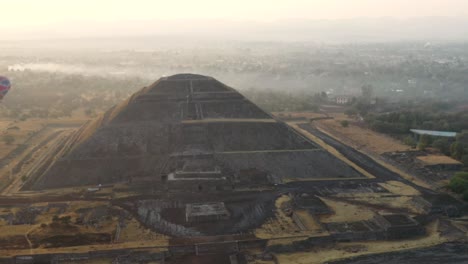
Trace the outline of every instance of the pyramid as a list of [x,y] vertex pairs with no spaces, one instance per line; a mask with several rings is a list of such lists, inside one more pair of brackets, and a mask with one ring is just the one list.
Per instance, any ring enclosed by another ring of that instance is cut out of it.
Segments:
[[308,180],[330,178],[358,178],[364,176],[317,145],[299,134],[284,123],[277,120],[233,89],[211,77],[192,74],[178,74],[167,77],[163,77],[150,86],[142,89],[123,102],[113,107],[97,118],[87,123],[72,134],[43,168],[39,170],[26,187],[35,190],[66,187],[118,183],[129,183],[134,184],[151,182],[156,186],[163,185],[184,190],[191,188],[195,191],[232,189],[244,185],[255,185],[276,184],[292,180]]

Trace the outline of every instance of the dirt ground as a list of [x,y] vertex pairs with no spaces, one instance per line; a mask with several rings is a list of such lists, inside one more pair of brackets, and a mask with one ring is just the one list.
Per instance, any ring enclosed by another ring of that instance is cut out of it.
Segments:
[[259,228],[254,231],[255,236],[259,238],[265,238],[282,237],[280,236],[288,237],[295,234],[300,234],[300,230],[294,222],[291,217],[287,216],[281,209],[282,204],[290,201],[291,199],[288,195],[283,195],[276,200],[275,203],[276,208],[275,213],[275,217],[268,220]]
[[362,195],[353,197],[352,200],[355,201],[360,202],[366,205],[373,205],[378,208],[381,208],[381,211],[391,210],[392,211],[404,211],[409,214],[416,214],[421,213],[421,209],[417,208],[412,202],[413,196],[388,196],[377,194],[369,194],[367,195]]
[[351,222],[364,220],[368,220],[374,217],[375,213],[371,209],[364,207],[359,206],[344,202],[338,201],[333,200],[325,198],[321,198],[327,205],[330,209],[334,211],[334,214],[330,215],[325,215],[320,217],[320,221],[324,223],[339,222]]
[[379,183],[379,185],[386,189],[394,194],[411,196],[412,195],[420,195],[420,192],[415,189],[412,187],[405,184],[401,182],[395,181],[388,181],[384,183]]

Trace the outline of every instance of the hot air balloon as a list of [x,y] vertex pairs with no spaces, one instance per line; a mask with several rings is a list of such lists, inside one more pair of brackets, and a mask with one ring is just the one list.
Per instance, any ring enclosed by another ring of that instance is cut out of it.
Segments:
[[0,76],[0,102],[3,99],[10,89],[11,87],[11,83],[6,77]]

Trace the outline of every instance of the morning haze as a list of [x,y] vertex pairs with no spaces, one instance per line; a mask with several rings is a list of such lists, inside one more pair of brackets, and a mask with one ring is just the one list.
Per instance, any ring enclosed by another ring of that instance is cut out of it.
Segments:
[[247,1],[215,1],[211,0],[195,1],[148,1],[144,0],[130,1],[71,1],[45,0],[41,1],[24,0],[20,1],[3,1],[2,6],[3,13],[1,27],[3,40],[129,36],[158,35],[189,35],[196,38],[204,38],[208,37],[241,40],[313,41],[389,41],[426,39],[437,40],[457,40],[466,38],[468,25],[468,2],[459,0],[415,0],[411,1],[397,0],[355,0],[343,1],[339,0]]

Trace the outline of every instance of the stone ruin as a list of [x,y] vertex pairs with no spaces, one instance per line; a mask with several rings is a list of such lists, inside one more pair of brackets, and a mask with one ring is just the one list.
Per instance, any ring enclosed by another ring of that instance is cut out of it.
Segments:
[[227,211],[223,202],[213,203],[199,203],[187,204],[185,212],[186,222],[211,222],[225,220],[229,218],[229,212]]
[[191,74],[180,74],[159,79],[153,84],[140,90],[125,101],[111,108],[104,114],[83,126],[70,136],[66,142],[47,166],[48,169],[33,177],[24,188],[35,190],[76,186],[149,181],[156,185],[166,180],[178,188],[185,189],[189,184],[182,183],[193,182],[194,190],[203,189],[205,184],[209,190],[221,190],[232,189],[232,185],[250,185],[246,177],[259,177],[251,180],[255,184],[278,184],[285,178],[301,179],[340,178],[365,178],[361,174],[314,143],[299,134],[284,123],[273,118],[235,90],[211,77]]

